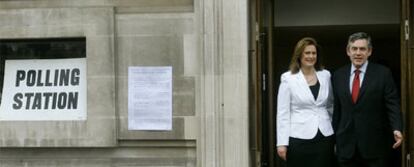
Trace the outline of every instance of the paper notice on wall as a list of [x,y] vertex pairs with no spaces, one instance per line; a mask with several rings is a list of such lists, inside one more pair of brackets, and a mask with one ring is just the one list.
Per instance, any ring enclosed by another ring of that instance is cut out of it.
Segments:
[[128,72],[128,130],[172,130],[172,67],[136,67],[129,67]]

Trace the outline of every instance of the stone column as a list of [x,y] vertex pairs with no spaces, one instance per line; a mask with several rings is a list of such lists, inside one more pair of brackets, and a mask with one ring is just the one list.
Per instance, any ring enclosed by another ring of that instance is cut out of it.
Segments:
[[198,166],[205,167],[248,167],[250,163],[248,140],[248,66],[248,23],[247,0],[204,0],[202,1],[195,1],[195,12],[199,22],[198,30],[200,45],[199,53],[202,57],[200,79],[201,94],[198,104],[200,133],[197,142]]

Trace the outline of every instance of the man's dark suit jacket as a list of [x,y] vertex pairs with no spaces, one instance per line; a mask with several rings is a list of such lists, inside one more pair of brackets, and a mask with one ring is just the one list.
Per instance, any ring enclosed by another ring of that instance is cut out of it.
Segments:
[[359,96],[356,105],[352,101],[350,86],[351,64],[338,69],[334,74],[332,80],[335,101],[334,105],[333,122],[332,122],[336,137],[336,141],[337,155],[341,158],[347,159],[352,157],[355,152],[356,148],[358,148],[360,155],[365,158],[378,158],[387,156],[392,146],[392,130],[402,130],[402,124],[399,95],[395,86],[390,70],[384,66],[370,62],[369,61],[360,90]]

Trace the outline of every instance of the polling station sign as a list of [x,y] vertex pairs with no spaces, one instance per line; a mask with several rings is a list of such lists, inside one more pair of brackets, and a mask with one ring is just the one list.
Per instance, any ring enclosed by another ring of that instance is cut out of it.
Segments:
[[87,104],[86,58],[77,58],[75,59],[41,59],[19,60],[6,60],[5,65],[4,82],[0,110],[0,120],[44,121],[75,120],[86,120],[87,114],[86,108]]

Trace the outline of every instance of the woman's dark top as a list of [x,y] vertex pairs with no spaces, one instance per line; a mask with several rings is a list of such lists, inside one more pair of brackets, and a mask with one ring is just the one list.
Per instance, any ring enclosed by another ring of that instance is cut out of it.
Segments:
[[309,86],[313,95],[315,100],[317,99],[320,87],[319,81],[317,81],[317,83],[315,85]]

